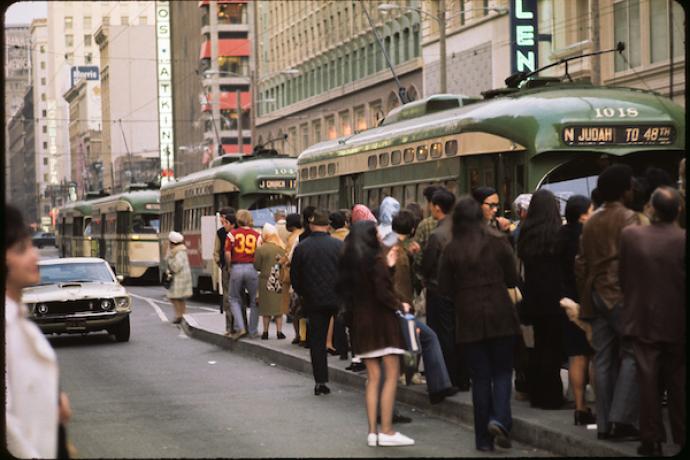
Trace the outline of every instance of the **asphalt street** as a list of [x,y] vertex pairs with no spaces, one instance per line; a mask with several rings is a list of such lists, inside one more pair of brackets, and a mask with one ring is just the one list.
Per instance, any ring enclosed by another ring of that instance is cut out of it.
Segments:
[[[245,357],[187,337],[180,328],[170,322],[173,318],[172,306],[166,302],[163,288],[155,286],[128,286],[133,295],[132,334],[129,343],[117,343],[105,333],[55,337],[50,339],[58,355],[62,388],[70,397],[73,415],[67,431],[81,458],[315,457],[442,457],[487,456],[474,449],[474,436],[471,428],[430,416],[401,405],[401,412],[412,417],[413,423],[395,427],[416,440],[416,446],[400,448],[371,448],[366,445],[367,425],[362,392],[335,384],[331,384],[332,394],[314,397],[312,377],[258,360]],[[514,443],[513,450],[493,453],[488,456],[551,456],[549,452]],[[189,305],[190,309],[218,315],[215,305],[208,301],[193,300]],[[44,256],[53,255],[47,250],[41,250]]]

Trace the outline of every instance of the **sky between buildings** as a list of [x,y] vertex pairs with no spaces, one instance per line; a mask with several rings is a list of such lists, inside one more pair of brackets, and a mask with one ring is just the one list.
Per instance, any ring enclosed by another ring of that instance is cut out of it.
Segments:
[[25,24],[29,25],[34,18],[43,18],[47,17],[47,1],[21,1],[12,4],[5,10],[4,25]]

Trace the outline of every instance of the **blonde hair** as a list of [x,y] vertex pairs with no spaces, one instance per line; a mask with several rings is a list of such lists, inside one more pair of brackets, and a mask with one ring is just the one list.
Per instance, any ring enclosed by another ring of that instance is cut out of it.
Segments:
[[248,210],[244,209],[237,210],[236,217],[238,226],[243,227],[243,226],[252,227],[253,225],[253,219],[252,215]]

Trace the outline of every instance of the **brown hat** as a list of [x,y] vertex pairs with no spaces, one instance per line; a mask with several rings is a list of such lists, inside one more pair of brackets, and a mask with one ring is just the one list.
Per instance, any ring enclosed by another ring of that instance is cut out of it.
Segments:
[[309,219],[309,223],[318,226],[327,226],[330,224],[329,213],[326,209],[317,209]]

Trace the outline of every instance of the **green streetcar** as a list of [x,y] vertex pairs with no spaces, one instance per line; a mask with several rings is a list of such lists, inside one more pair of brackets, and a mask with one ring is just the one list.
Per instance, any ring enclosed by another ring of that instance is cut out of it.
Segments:
[[598,87],[583,83],[564,83],[551,78],[539,78],[526,81],[522,88],[508,88],[486,92],[483,99],[452,95],[437,95],[399,107],[390,112],[380,126],[351,136],[317,144],[305,150],[298,158],[298,197],[301,207],[311,205],[330,209],[349,208],[360,202],[374,209],[385,196],[394,196],[403,206],[411,202],[424,203],[422,191],[428,184],[441,183],[457,194],[467,193],[476,186],[493,186],[499,193],[503,210],[509,210],[513,199],[519,194],[546,187],[563,198],[575,193],[588,195],[596,185],[596,177],[608,164],[620,162],[630,164],[638,175],[650,166],[661,167],[677,178],[679,161],[685,154],[685,109],[656,93],[630,88]]
[[169,245],[167,237],[170,231],[175,230],[184,235],[191,267],[194,291],[217,291],[219,277],[212,257],[217,228],[221,226],[215,212],[226,206],[249,210],[253,217],[255,227],[260,228],[266,223],[274,223],[273,213],[279,209],[290,213],[295,211],[296,173],[296,159],[279,156],[275,150],[259,149],[251,156],[237,158],[221,157],[216,162],[222,164],[183,177],[176,182],[164,185],[161,189],[161,232],[160,257],[161,274],[165,269],[165,256]]

